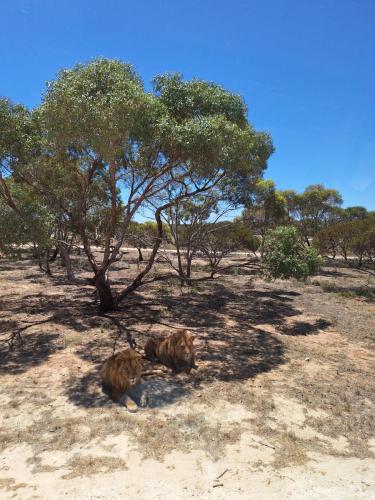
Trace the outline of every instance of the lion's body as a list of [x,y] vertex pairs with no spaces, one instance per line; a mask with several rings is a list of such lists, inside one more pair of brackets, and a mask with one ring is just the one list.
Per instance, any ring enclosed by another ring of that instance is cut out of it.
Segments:
[[142,370],[141,357],[137,352],[132,349],[128,349],[115,354],[107,359],[103,364],[100,373],[104,386],[108,389],[111,396],[114,400],[119,401],[120,399],[128,389],[134,385],[139,384],[141,381]]
[[146,342],[145,349],[145,356],[149,359],[158,359],[163,364],[170,368],[175,372],[183,372],[190,373],[191,369],[195,367],[195,357],[193,341],[194,337],[188,330],[185,330],[176,332],[165,338],[158,338],[150,339]]

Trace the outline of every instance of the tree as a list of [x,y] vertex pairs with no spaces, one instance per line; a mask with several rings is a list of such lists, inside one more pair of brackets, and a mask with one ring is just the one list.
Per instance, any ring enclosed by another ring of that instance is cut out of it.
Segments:
[[[243,192],[252,179],[262,174],[273,148],[270,136],[256,132],[247,121],[247,110],[242,98],[215,84],[198,80],[184,81],[181,75],[165,75],[155,78],[152,92],[146,92],[140,79],[131,66],[116,60],[99,59],[61,72],[56,80],[49,83],[41,106],[27,118],[37,129],[37,147],[29,147],[35,132],[13,136],[9,131],[13,126],[6,124],[7,137],[11,136],[12,156],[6,163],[8,174],[26,183],[43,196],[45,203],[54,210],[59,209],[60,220],[79,235],[93,275],[91,282],[98,290],[101,311],[111,310],[130,293],[143,284],[144,279],[151,269],[163,237],[162,213],[173,205],[202,193],[209,192],[224,178],[232,191]],[[157,234],[150,257],[146,265],[128,286],[116,293],[112,290],[108,276],[111,265],[122,257],[120,250],[132,219],[138,211],[169,186],[174,188],[174,198],[156,206],[154,212]],[[107,210],[103,234],[104,251],[100,259],[93,249],[90,228],[90,211],[97,200],[96,188],[99,179],[103,189],[102,204]],[[7,196],[6,179],[2,176],[2,196],[11,208],[12,202]],[[121,204],[117,197],[120,189],[123,198]],[[7,108],[4,115],[13,115]]]
[[[343,257],[345,261],[351,264],[357,264],[360,268],[366,260],[372,267],[375,262],[375,217],[371,215],[363,219],[357,220],[342,221],[327,227],[318,232],[315,236],[313,242],[322,254],[331,253],[334,258],[338,253]],[[349,256],[356,256],[357,261],[349,260]]]
[[[158,228],[156,223],[151,221],[147,221],[143,223],[132,221],[128,227],[128,231],[125,236],[125,240],[130,246],[134,246],[138,251],[138,262],[143,262],[144,260],[142,249],[150,248],[154,245],[155,241],[158,237]],[[166,228],[163,228],[163,233],[165,236]]]
[[207,224],[201,239],[199,247],[208,259],[211,270],[211,278],[218,272],[219,266],[222,260],[231,253],[237,250],[245,250],[255,252],[259,246],[259,240],[250,232],[248,225],[240,221],[236,222],[224,222],[212,224]]
[[[169,239],[176,251],[177,264],[175,265],[172,258],[164,257],[179,276],[182,285],[190,285],[192,274],[192,262],[201,246],[201,242],[206,230],[207,222],[212,214],[216,223],[228,210],[220,207],[220,192],[217,186],[215,190],[207,194],[198,195],[193,198],[170,205],[168,209],[163,213],[163,218],[169,230]],[[165,195],[168,200],[175,198],[175,194],[172,189],[168,189]]]
[[54,218],[49,211],[41,202],[39,198],[34,196],[32,190],[25,186],[20,186],[11,179],[8,179],[7,186],[8,195],[16,209],[12,209],[0,196],[0,251],[5,254],[15,257],[20,256],[23,249],[31,244],[38,261],[40,269],[48,274],[51,274],[49,263],[51,249],[56,242],[54,236],[56,228]]
[[299,194],[289,191],[284,193],[287,203],[289,213],[294,217],[307,245],[311,245],[309,238],[314,236],[323,227],[329,223],[336,211],[342,203],[342,198],[338,190],[325,188],[322,184],[308,186],[303,193]]
[[343,220],[351,221],[362,220],[367,218],[369,214],[366,208],[361,206],[351,206],[353,207],[348,207],[344,209],[341,209],[340,218]]
[[260,237],[261,242],[260,249],[263,255],[263,247],[264,239],[268,230],[275,227],[285,221],[286,215],[286,200],[280,191],[276,191],[275,183],[271,180],[260,179],[255,184],[251,197],[249,201],[250,207],[246,208],[242,215],[243,220],[248,221],[252,230],[256,235]]
[[292,226],[281,226],[268,232],[265,239],[264,248],[263,266],[266,277],[273,279],[279,278],[284,279],[295,278],[299,280],[304,280],[309,276],[317,273],[323,261],[314,247],[304,247],[297,229]]

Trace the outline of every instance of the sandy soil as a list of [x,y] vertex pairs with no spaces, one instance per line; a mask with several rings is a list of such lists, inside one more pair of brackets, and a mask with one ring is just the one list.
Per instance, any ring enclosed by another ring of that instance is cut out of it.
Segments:
[[[91,288],[83,283],[87,274],[84,263],[77,257],[76,264],[81,282],[78,286],[66,283],[62,270],[55,264],[52,279],[41,275],[33,261],[0,261],[0,498],[56,498],[113,499],[126,497],[143,499],[218,498],[375,499],[375,358],[375,304],[372,293],[374,284],[367,274],[333,265],[306,284],[279,281],[268,284],[255,276],[251,268],[233,267],[213,281],[200,282],[188,290],[180,288],[174,279],[157,282],[133,295],[116,313],[100,316],[97,312]],[[140,351],[149,335],[169,333],[179,327],[188,327],[197,334],[196,346],[198,370],[190,376],[172,376],[146,381],[142,386],[149,402],[134,415],[111,401],[101,390],[97,369],[107,356],[128,346],[127,340],[132,337]],[[110,274],[113,284],[120,287],[136,271],[135,253]],[[227,263],[242,265],[246,257],[240,255]],[[154,272],[165,272],[164,263],[158,263]]]

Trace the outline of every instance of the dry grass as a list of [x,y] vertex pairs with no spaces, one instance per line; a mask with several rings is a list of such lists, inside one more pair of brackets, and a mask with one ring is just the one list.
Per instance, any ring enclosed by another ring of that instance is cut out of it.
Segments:
[[278,449],[272,464],[274,468],[281,469],[287,467],[297,466],[306,464],[310,460],[307,453],[317,448],[313,440],[307,440],[299,438],[291,431],[284,430],[284,432],[278,432],[277,438]]
[[30,486],[25,483],[17,483],[14,479],[10,478],[0,478],[0,490],[11,491],[16,491],[21,488],[24,488]]
[[103,474],[115,471],[116,470],[123,470],[128,468],[126,462],[122,459],[117,457],[99,456],[91,456],[79,454],[74,454],[69,460],[67,464],[64,467],[71,469],[70,473],[64,475],[62,479],[70,479],[82,476],[90,476],[96,474]]
[[45,451],[69,451],[76,445],[81,445],[93,442],[100,442],[110,436],[125,435],[136,445],[144,458],[150,457],[160,459],[175,449],[187,452],[193,449],[199,449],[204,451],[215,460],[223,453],[225,446],[238,440],[241,434],[240,425],[234,425],[229,428],[219,424],[210,424],[204,415],[192,412],[186,415],[180,414],[171,416],[159,415],[156,411],[151,414],[144,415],[131,415],[121,408],[115,408],[102,411],[90,410],[86,417],[54,418],[50,411],[44,412],[41,417],[24,429],[0,429],[0,436],[1,450],[3,450],[21,443],[26,443],[32,447],[34,455],[33,461],[39,469],[38,456]]
[[291,391],[309,407],[323,410],[330,418],[314,417],[308,417],[306,423],[320,432],[331,437],[345,436],[349,444],[348,449],[345,453],[346,456],[355,456],[361,458],[375,456],[368,447],[369,440],[375,436],[375,400],[374,396],[375,380],[374,376],[363,377],[363,372],[360,376],[343,371],[333,379],[322,377],[318,380],[307,379],[301,380],[299,389]]
[[178,414],[164,419],[156,418],[152,419],[141,428],[137,428],[137,434],[136,439],[144,458],[152,457],[161,460],[169,453],[176,449],[186,453],[194,449],[203,451],[215,461],[222,456],[227,445],[237,442],[240,438],[242,430],[240,424],[235,424],[229,427],[219,423],[210,423],[204,415],[192,411],[186,415]]

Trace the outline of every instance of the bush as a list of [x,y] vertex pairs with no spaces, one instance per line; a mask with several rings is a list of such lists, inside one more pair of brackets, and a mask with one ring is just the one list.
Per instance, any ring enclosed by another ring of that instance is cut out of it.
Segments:
[[315,248],[311,247],[305,247],[296,228],[292,226],[286,227],[281,226],[267,233],[265,240],[264,247],[263,266],[266,277],[270,279],[274,279],[279,278],[284,279],[295,278],[299,280],[304,280],[309,276],[317,273],[322,265],[322,259]]

